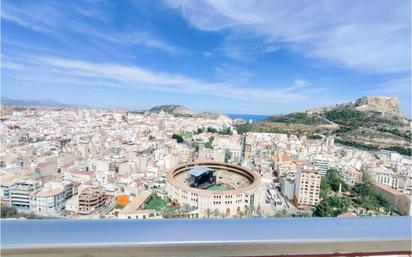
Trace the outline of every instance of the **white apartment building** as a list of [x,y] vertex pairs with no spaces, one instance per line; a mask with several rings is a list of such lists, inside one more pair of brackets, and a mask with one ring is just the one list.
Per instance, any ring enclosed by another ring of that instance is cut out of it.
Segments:
[[30,203],[30,210],[36,214],[43,216],[57,216],[62,215],[64,208],[65,198],[65,194],[63,186],[59,187],[47,186],[39,190],[31,195]]
[[383,170],[379,171],[376,171],[376,182],[377,182],[384,185],[390,186],[391,188],[398,189],[400,188],[399,181],[397,174],[387,170]]
[[298,171],[295,187],[295,196],[294,201],[296,205],[317,205],[320,200],[320,190],[321,176],[316,168],[312,167],[304,166],[302,170]]
[[27,180],[19,180],[15,182],[13,186],[11,186],[9,192],[10,198],[10,202],[11,206],[15,207],[20,210],[24,211],[28,211],[30,210],[30,206],[31,194],[35,191],[40,188],[41,184],[40,181],[29,179]]
[[326,160],[321,156],[320,155],[316,155],[314,159],[314,165],[318,168],[319,172],[319,174],[323,177],[325,177],[328,169]]

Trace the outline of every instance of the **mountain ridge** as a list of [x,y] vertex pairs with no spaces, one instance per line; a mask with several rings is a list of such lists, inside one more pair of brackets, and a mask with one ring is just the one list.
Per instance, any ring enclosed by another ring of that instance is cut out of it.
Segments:
[[47,107],[62,108],[90,108],[89,106],[81,105],[69,104],[65,104],[50,98],[48,98],[32,100],[14,99],[6,97],[1,97],[1,104],[6,105],[27,106]]

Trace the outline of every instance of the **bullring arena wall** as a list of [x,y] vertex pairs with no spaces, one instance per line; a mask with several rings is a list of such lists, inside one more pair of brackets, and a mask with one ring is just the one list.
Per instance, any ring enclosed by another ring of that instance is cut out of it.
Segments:
[[[264,186],[262,186],[259,174],[236,165],[217,162],[204,161],[204,162],[187,163],[176,167],[166,173],[166,188],[168,196],[172,201],[176,201],[181,205],[187,204],[191,206],[197,207],[200,217],[204,217],[217,209],[221,213],[227,216],[239,215],[253,209],[259,209],[263,204],[265,193]],[[240,177],[244,179],[238,179],[242,185],[237,188],[234,184],[230,190],[210,190],[193,188],[176,178],[183,175],[191,169],[195,167],[201,167],[204,166],[214,169],[218,172],[224,172],[226,176]]]

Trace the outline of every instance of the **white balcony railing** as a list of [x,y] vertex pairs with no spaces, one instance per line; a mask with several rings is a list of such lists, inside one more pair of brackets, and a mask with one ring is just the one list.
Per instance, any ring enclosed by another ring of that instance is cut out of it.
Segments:
[[3,220],[1,226],[1,256],[105,256],[109,257],[134,256],[150,257],[155,256],[359,256],[372,255],[411,254],[411,217],[388,217],[382,218],[372,217],[370,218],[285,218],[263,219],[199,219],[141,220]]

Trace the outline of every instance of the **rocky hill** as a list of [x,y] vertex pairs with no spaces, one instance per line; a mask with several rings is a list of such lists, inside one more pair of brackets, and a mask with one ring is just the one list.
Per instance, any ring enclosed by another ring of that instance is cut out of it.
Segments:
[[374,112],[378,113],[383,116],[388,117],[397,117],[401,119],[405,119],[405,115],[400,111],[400,106],[399,101],[397,97],[375,96],[367,96],[355,100],[349,103],[345,103],[330,107],[323,107],[306,111],[308,113],[320,113],[330,111],[336,109],[340,109],[345,108],[352,109],[360,111]]
[[329,107],[323,107],[300,112],[293,113],[286,115],[275,115],[263,122],[250,125],[241,125],[240,129],[244,131],[258,131],[286,133],[302,135],[305,134],[311,136],[315,134],[326,135],[334,135],[337,143],[368,149],[383,149],[394,150],[404,154],[411,155],[411,123],[400,110],[399,105],[399,100],[395,97],[385,97],[372,96],[368,97],[363,97],[354,101]]
[[224,115],[215,113],[208,112],[196,113],[192,111],[186,107],[181,105],[159,105],[161,106],[156,106],[150,109],[149,112],[158,112],[162,111],[176,116],[193,117],[196,117],[210,119],[225,119],[229,121],[231,119],[230,118]]
[[162,111],[166,113],[177,115],[186,116],[190,116],[194,115],[194,112],[193,112],[187,108],[181,105],[161,105],[153,107],[148,111],[152,112],[158,112]]

